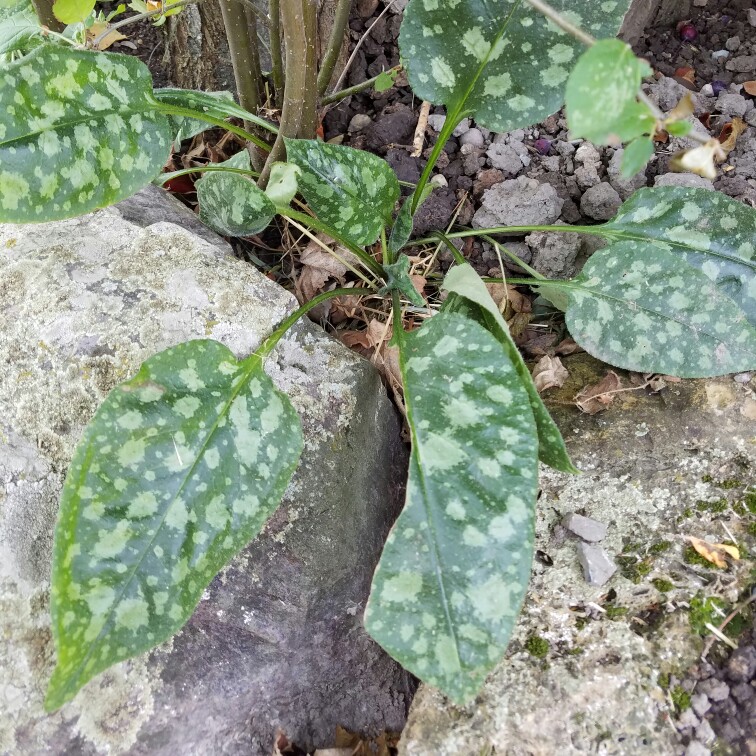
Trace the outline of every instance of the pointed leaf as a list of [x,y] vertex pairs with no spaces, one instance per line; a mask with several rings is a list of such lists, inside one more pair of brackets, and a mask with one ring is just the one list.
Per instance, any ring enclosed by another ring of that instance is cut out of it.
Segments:
[[394,205],[399,198],[400,190],[397,178],[390,166],[381,158],[366,152],[343,146],[326,144],[313,140],[285,139],[288,161],[298,166],[302,172],[299,183],[301,193],[319,218],[355,244],[364,245],[373,243],[379,236],[383,228],[390,224]]
[[200,120],[203,113],[218,119],[233,117],[247,121],[276,135],[278,130],[274,125],[239,106],[235,101],[232,93],[227,91],[211,92],[206,92],[176,88],[159,88],[154,90],[154,96],[159,102],[195,111],[199,119],[186,118],[182,116],[173,116],[175,125],[181,127],[180,139],[185,139],[207,129],[208,125]]
[[[458,0],[452,3],[435,0],[410,0],[405,13],[400,35],[401,56],[408,61],[408,76],[414,92],[419,98],[447,106],[448,111],[470,111],[478,124],[496,131],[506,131],[530,125],[559,110],[563,102],[564,84],[583,46],[522,0]],[[553,5],[568,19],[598,37],[614,37],[631,0],[614,0],[608,3],[595,3],[582,0],[561,0]]]
[[629,45],[617,39],[606,39],[598,41],[581,55],[567,83],[565,98],[569,127],[573,137],[586,139],[597,144],[605,144],[630,140],[653,131],[655,119],[647,105],[638,102],[637,97],[640,92],[642,79],[651,73],[649,65],[635,56]]
[[211,340],[182,343],[147,360],[137,375],[112,391],[85,431],[66,477],[55,538],[51,605],[57,661],[45,703],[50,711],[70,700],[89,679],[116,662],[148,650],[176,633],[188,619],[207,585],[224,565],[255,536],[279,503],[302,450],[300,422],[287,397],[277,390],[264,372],[259,358],[238,362],[226,347]]
[[167,119],[155,110],[151,94],[151,76],[146,66],[134,56],[107,54],[43,45],[25,57],[8,65],[0,78],[0,111],[12,115],[0,122],[0,222],[25,223],[47,221],[76,216],[112,204],[137,192],[158,174],[168,156],[170,144],[170,131]]
[[[387,246],[390,252],[394,255],[400,251],[409,240],[413,230],[414,217],[412,213],[412,207],[413,195],[410,195],[404,202],[398,214],[391,231]],[[432,183],[428,183],[423,188],[419,201],[417,210],[419,209],[435,187]]]
[[276,213],[275,206],[264,192],[251,180],[239,174],[218,171],[206,173],[196,184],[201,220],[212,229],[225,236],[246,236],[258,233],[266,228]]
[[368,631],[396,660],[427,683],[439,687],[456,702],[466,702],[476,694],[485,677],[505,651],[526,590],[533,550],[535,493],[537,486],[537,436],[527,393],[500,343],[478,323],[456,314],[441,313],[427,320],[420,330],[399,336],[401,365],[412,443],[406,505],[390,534],[374,578],[365,620]]
[[624,251],[639,249],[666,249],[704,273],[728,297],[738,304],[746,314],[750,323],[756,327],[756,210],[718,192],[680,187],[644,188],[634,194],[623,204],[615,218],[599,228],[611,240],[632,240],[636,242],[632,247],[623,247]]
[[628,179],[633,177],[643,169],[654,154],[654,143],[652,137],[639,137],[630,142],[625,149],[622,157],[621,168],[622,177]]
[[445,277],[442,288],[463,298],[467,306],[455,301],[454,297],[449,297],[444,304],[444,309],[467,315],[483,325],[493,334],[504,348],[511,363],[515,368],[523,386],[526,390],[538,431],[539,443],[539,457],[542,462],[562,472],[573,473],[579,472],[571,462],[561,434],[544,404],[533,382],[531,374],[511,336],[507,324],[480,277],[469,264],[454,266]]
[[580,276],[568,283],[571,298],[565,319],[573,338],[590,354],[613,365],[642,373],[660,373],[684,377],[706,377],[756,369],[756,329],[749,324],[742,310],[722,293],[707,276],[687,263],[682,256],[661,247],[622,240],[600,250],[589,259]]
[[301,174],[301,169],[297,166],[293,164],[284,162],[277,162],[272,165],[268,184],[264,192],[277,207],[283,207],[288,206],[298,191],[298,181]]

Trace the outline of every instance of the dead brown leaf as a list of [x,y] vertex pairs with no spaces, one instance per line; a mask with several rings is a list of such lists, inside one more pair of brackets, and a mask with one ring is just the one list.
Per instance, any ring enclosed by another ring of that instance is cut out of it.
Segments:
[[735,147],[737,140],[742,133],[748,129],[748,126],[742,118],[734,117],[731,122],[724,125],[718,139],[721,144],[721,148],[727,156]]
[[582,412],[592,415],[607,409],[614,399],[614,393],[622,387],[621,381],[618,375],[614,371],[609,371],[605,377],[598,383],[584,388],[575,396],[574,401],[576,405]]
[[743,89],[744,87],[745,92],[751,96],[756,96],[756,80],[751,80],[753,81],[748,81],[743,84]]
[[687,539],[699,555],[719,568],[724,570],[728,565],[728,557],[733,560],[740,561],[740,553],[738,548],[730,544],[713,544],[698,538],[691,536],[687,536]]
[[[116,42],[127,39],[127,36],[121,33],[117,30],[111,30],[98,42],[96,49],[102,51],[106,50]],[[92,43],[107,29],[108,25],[106,22],[95,22],[92,26],[88,28],[86,34],[87,42]]]
[[554,349],[556,355],[567,356],[578,353],[584,352],[583,348],[578,345],[574,340],[568,337],[561,341]]
[[561,388],[569,376],[569,373],[558,357],[553,357],[546,355],[540,359],[533,369],[532,375],[537,391],[540,393],[550,388]]
[[[296,286],[301,301],[309,301],[317,294],[325,290],[328,281],[334,279],[343,285],[348,268],[342,261],[346,256],[341,253],[352,254],[345,250],[338,250],[337,254],[342,260],[324,250],[320,244],[312,239],[300,253],[299,260],[302,267]],[[328,245],[334,241],[322,234],[317,237],[323,244]]]

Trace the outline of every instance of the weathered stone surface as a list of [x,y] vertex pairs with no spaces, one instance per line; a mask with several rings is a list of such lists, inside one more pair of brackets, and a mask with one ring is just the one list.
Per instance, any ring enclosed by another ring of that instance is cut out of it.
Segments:
[[483,228],[501,225],[509,226],[520,225],[547,225],[555,222],[559,217],[564,202],[550,184],[540,184],[534,179],[521,176],[519,178],[505,181],[497,184],[483,194],[481,206],[475,214],[472,222],[473,228]]
[[210,586],[185,630],[152,654],[120,664],[93,681],[57,714],[45,716],[41,704],[55,654],[49,633],[48,590],[53,528],[61,485],[76,441],[105,394],[155,352],[186,339],[212,337],[246,356],[295,305],[294,299],[247,264],[232,257],[229,246],[203,228],[204,240],[184,229],[196,220],[155,189],[122,205],[76,220],[30,227],[0,226],[0,520],[0,753],[141,754],[270,754],[277,727],[303,746],[330,745],[337,724],[358,732],[401,728],[411,692],[410,678],[368,638],[361,626],[362,609],[384,537],[397,510],[405,461],[396,417],[374,369],[308,322],[300,324],[270,359],[266,369],[299,410],[305,431],[305,453],[282,506],[262,533]]
[[[703,591],[717,594],[732,605],[749,582],[753,561],[746,559],[727,573],[686,563],[683,555],[685,534],[727,540],[724,524],[750,553],[755,539],[745,533],[749,519],[730,510],[719,514],[698,510],[695,502],[727,496],[734,502],[742,499],[756,464],[756,380],[744,386],[729,378],[671,384],[657,396],[635,391],[618,394],[608,411],[590,417],[568,405],[581,386],[597,382],[608,369],[584,354],[563,359],[571,375],[565,386],[546,395],[582,475],[573,477],[543,470],[536,528],[536,547],[553,559],[553,567],[536,560],[524,608],[507,656],[492,674],[475,702],[466,707],[454,707],[433,689],[421,685],[400,744],[400,756],[455,756],[493,752],[515,756],[538,754],[682,754],[686,746],[669,721],[677,718],[659,681],[660,673],[680,673],[700,656],[704,640],[691,629],[684,603]],[[635,573],[622,567],[604,587],[590,587],[583,578],[572,538],[566,538],[560,523],[566,513],[579,511],[609,526],[601,545],[615,561],[619,555],[649,559],[650,573]],[[534,635],[548,641],[550,649],[546,659],[536,659],[526,651],[526,641]],[[659,577],[670,581],[675,587],[662,595],[651,581]],[[716,480],[738,481],[730,492],[717,488]],[[608,615],[609,606],[627,611]]]

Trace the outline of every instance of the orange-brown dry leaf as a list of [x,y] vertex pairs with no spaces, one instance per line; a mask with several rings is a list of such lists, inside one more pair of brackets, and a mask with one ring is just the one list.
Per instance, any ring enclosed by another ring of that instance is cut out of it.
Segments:
[[730,544],[713,544],[698,538],[688,535],[687,539],[699,555],[719,568],[724,570],[728,565],[728,557],[736,561],[740,561],[740,553],[738,548]]
[[621,381],[618,375],[614,371],[609,371],[605,377],[598,383],[584,388],[575,396],[574,401],[577,407],[585,413],[593,415],[606,409],[610,405],[614,398],[614,393],[622,387]]
[[568,337],[561,341],[554,349],[556,355],[567,356],[578,353],[584,352],[583,348],[578,345],[574,340]]
[[[96,49],[102,51],[106,50],[116,42],[127,39],[127,36],[121,33],[117,30],[110,30],[98,43]],[[86,34],[87,42],[91,43],[101,35],[109,25],[105,22],[95,22],[87,30]]]
[[558,357],[553,357],[546,355],[540,359],[533,369],[532,375],[537,391],[540,393],[550,388],[561,388],[569,376],[569,373]]
[[718,138],[721,144],[722,149],[727,155],[735,148],[737,140],[742,133],[748,129],[748,126],[742,118],[734,117],[730,123],[724,125]]
[[748,81],[743,84],[743,89],[744,87],[745,92],[751,96],[756,96],[756,80],[751,80],[753,81]]

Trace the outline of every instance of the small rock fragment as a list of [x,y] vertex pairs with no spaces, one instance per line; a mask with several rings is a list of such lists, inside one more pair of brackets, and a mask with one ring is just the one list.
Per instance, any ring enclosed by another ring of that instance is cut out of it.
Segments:
[[[583,246],[583,241],[579,234],[561,233],[536,232],[527,236],[525,240],[529,248],[533,251],[532,266],[540,273],[548,278],[570,278],[576,273],[575,262]],[[564,225],[560,222],[556,225]]]
[[714,187],[711,181],[703,177],[690,173],[670,173],[656,176],[654,182],[654,186],[673,186],[708,189],[713,191]]
[[579,560],[583,569],[585,579],[590,585],[599,586],[605,585],[617,570],[616,566],[609,557],[602,547],[582,542],[577,547]]
[[691,707],[699,718],[704,716],[708,712],[711,707],[711,703],[706,695],[698,693],[691,697]]
[[610,220],[616,213],[622,203],[622,199],[616,190],[608,182],[602,182],[588,189],[582,197],[580,206],[583,213],[592,218],[598,220]]
[[711,756],[711,751],[705,746],[697,740],[692,740],[687,747],[685,751],[685,756]]
[[646,186],[647,182],[645,171],[641,170],[632,177],[627,178],[622,175],[622,162],[624,154],[624,149],[620,148],[615,151],[611,159],[607,169],[610,183],[624,201],[632,194],[639,189]]
[[742,73],[751,73],[756,71],[756,55],[744,55],[742,56],[738,56],[727,62],[726,66],[727,70]]
[[752,646],[745,646],[734,651],[727,663],[727,674],[730,680],[737,682],[749,682],[756,674],[756,647]]
[[713,744],[716,740],[716,736],[710,724],[707,720],[703,720],[695,730],[696,738],[698,741],[708,746]]
[[743,117],[751,105],[742,95],[725,91],[723,91],[717,99],[715,107],[722,115],[731,116]]
[[677,720],[676,725],[678,729],[695,729],[700,725],[700,721],[691,708],[683,710]]
[[494,143],[488,149],[486,154],[492,167],[502,171],[512,176],[517,175],[523,168],[523,164],[517,152],[509,145],[502,143]]
[[604,524],[591,518],[574,513],[569,513],[562,519],[562,524],[565,528],[581,538],[585,541],[592,543],[602,541],[606,536],[608,527]]
[[366,128],[372,123],[372,119],[367,114],[358,113],[350,120],[348,127],[348,133],[355,133],[363,131]]
[[483,228],[501,225],[548,225],[553,223],[559,218],[564,202],[550,184],[541,184],[536,180],[521,176],[516,179],[504,181],[494,186],[483,194],[482,203],[472,222],[473,228]]
[[697,692],[706,695],[711,701],[716,702],[724,701],[729,697],[730,691],[729,686],[724,682],[715,678],[711,678],[699,682],[696,688]]
[[459,137],[460,145],[471,145],[477,148],[483,147],[485,143],[484,137],[480,130],[476,128],[471,128]]

